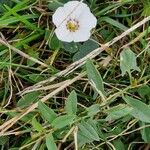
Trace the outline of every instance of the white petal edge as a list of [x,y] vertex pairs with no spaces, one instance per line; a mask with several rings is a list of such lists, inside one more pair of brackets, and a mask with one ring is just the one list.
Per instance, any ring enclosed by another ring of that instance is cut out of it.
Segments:
[[65,13],[69,15],[69,17],[73,18],[77,18],[81,16],[80,15],[84,12],[89,12],[90,10],[87,4],[77,1],[71,1],[67,3],[64,5],[64,7]]
[[85,28],[91,30],[91,29],[96,27],[97,23],[97,20],[95,16],[90,12],[83,12],[79,18],[79,23],[81,28]]
[[74,43],[75,42],[82,42],[86,41],[90,38],[91,34],[90,31],[86,30],[79,30],[76,32],[72,33]]

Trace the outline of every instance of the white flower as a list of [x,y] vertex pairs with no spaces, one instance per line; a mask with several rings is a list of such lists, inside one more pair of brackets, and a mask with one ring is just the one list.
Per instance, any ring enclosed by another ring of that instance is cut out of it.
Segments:
[[85,41],[89,39],[91,34],[91,29],[96,27],[97,21],[96,17],[92,14],[88,6],[85,4],[81,2],[77,1],[71,1],[67,3],[62,7],[59,7],[55,12],[52,17],[53,22],[56,26],[55,32],[59,40],[67,42],[73,42],[71,41],[77,42],[81,42]]

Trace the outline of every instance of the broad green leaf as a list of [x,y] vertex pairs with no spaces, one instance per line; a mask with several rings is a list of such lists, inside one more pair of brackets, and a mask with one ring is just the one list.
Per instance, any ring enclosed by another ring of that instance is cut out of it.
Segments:
[[88,123],[84,121],[82,121],[79,126],[80,131],[81,131],[84,136],[88,137],[88,139],[93,139],[91,140],[99,141],[99,136],[95,129],[92,127],[93,126]]
[[66,111],[68,115],[75,115],[77,111],[77,95],[75,91],[72,91],[66,101],[65,110]]
[[[142,139],[147,143],[150,143],[150,127],[146,127],[142,129],[141,130]],[[149,125],[143,122],[141,122],[140,125],[142,127],[146,125]]]
[[17,107],[23,108],[29,106],[33,103],[38,101],[39,99],[39,97],[40,93],[36,91],[37,92],[32,92],[27,94],[23,96],[22,97],[18,102],[17,105]]
[[127,103],[131,106],[133,107],[133,109],[130,113],[131,115],[140,120],[144,122],[150,123],[150,107],[144,103],[134,98],[127,96],[123,97],[123,98],[126,102]]
[[56,50],[60,49],[61,45],[60,46],[60,41],[58,39],[55,34],[54,34],[52,38],[51,39],[50,41],[49,39],[49,47],[54,50]]
[[85,134],[80,131],[78,131],[78,136],[77,134],[78,141],[78,145],[81,146],[87,143],[89,143],[93,142],[93,139],[90,138],[84,135]]
[[140,71],[139,67],[137,65],[135,53],[133,52],[128,48],[126,49],[124,49],[120,54],[120,66],[122,74],[123,77],[127,71],[129,73],[129,75],[131,70],[135,70]]
[[109,115],[104,119],[107,121],[112,121],[118,119],[127,115],[130,114],[131,110],[132,112],[132,107],[126,106],[128,105],[120,104],[118,105],[113,107],[106,111],[106,113]]
[[82,58],[92,51],[99,47],[99,46],[96,42],[92,40],[89,40],[83,43],[83,44],[79,46],[79,50],[73,57],[73,61],[76,61]]
[[137,91],[138,93],[141,97],[142,98],[144,99],[148,97],[150,100],[150,86],[146,85],[142,85],[144,86],[140,86]]
[[56,129],[59,129],[71,124],[72,124],[74,119],[75,119],[75,115],[65,115],[57,117],[55,120],[54,119],[51,125]]
[[101,91],[103,95],[105,95],[103,82],[102,78],[100,74],[96,68],[91,60],[87,60],[86,65],[86,69],[89,81],[93,84],[93,83],[96,85],[93,85],[97,88],[95,89],[95,88],[93,89],[98,90]]
[[43,131],[43,127],[42,126],[37,120],[34,116],[32,120],[32,125],[35,130],[39,132],[42,132]]
[[[77,138],[78,136],[78,142],[79,146],[81,146],[87,143],[89,144],[90,143],[94,141],[95,139],[96,141],[99,140],[99,136],[101,139],[105,139],[102,132],[101,131],[99,127],[98,129],[96,125],[97,120],[95,120],[89,119],[87,122],[83,121],[79,124],[79,129],[78,134]],[[81,126],[81,130],[80,128]],[[90,131],[87,131],[88,130]]]
[[87,108],[86,109],[88,113],[88,116],[92,116],[96,115],[99,111],[100,109],[100,105],[99,104],[95,104]]
[[92,119],[92,117],[86,121],[86,123],[93,127],[96,132],[101,139],[106,140],[106,138],[101,129],[102,128],[96,127],[100,125],[97,119]]
[[[24,122],[28,122],[28,121],[32,120],[32,118],[37,114],[34,112],[30,112],[32,113],[29,113],[20,119],[20,120]],[[15,117],[19,115],[21,113],[13,111],[9,111],[5,113],[7,114],[7,115],[11,117]]]
[[87,124],[94,128],[94,129],[97,134],[101,139],[106,140],[105,136],[101,130],[101,128],[98,128],[97,125],[99,126],[100,125],[98,120],[96,119],[92,119],[92,117],[86,121]]
[[52,134],[50,134],[46,136],[46,145],[48,150],[57,150],[57,146],[56,145]]
[[57,114],[50,108],[46,105],[40,101],[38,103],[38,109],[40,110],[41,114],[45,120],[46,119],[49,123],[53,123],[52,122],[57,116]]
[[74,53],[78,51],[80,46],[80,44],[78,43],[70,42],[72,43],[63,42],[63,46],[65,51],[72,53]]
[[49,9],[53,11],[55,11],[57,8],[62,6],[70,0],[52,0],[54,1],[50,0],[48,6]]
[[48,3],[48,8],[53,11],[54,11],[59,7],[63,6],[63,3],[62,3],[57,0],[53,1],[50,1],[49,5]]
[[113,144],[115,148],[115,150],[126,150],[125,144],[119,139],[116,140],[115,141],[114,139]]

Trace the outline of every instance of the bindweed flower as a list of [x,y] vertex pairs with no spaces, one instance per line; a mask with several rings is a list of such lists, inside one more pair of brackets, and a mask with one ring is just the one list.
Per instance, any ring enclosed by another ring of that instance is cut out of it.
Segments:
[[91,29],[95,28],[97,23],[97,19],[96,18],[91,12],[88,6],[84,3],[77,1],[71,1],[67,3],[62,7],[59,7],[55,12],[52,17],[52,20],[53,22],[56,26],[55,32],[58,39],[65,42],[81,42],[86,41],[90,38],[91,34]]

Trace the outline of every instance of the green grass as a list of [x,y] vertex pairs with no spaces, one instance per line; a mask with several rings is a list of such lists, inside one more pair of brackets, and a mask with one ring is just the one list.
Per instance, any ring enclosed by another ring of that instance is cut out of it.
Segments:
[[[91,39],[83,43],[65,43],[58,40],[54,33],[55,28],[52,22],[52,16],[57,7],[61,6],[69,0],[12,0],[8,1],[0,0],[0,41],[4,41],[4,43],[0,42],[0,138],[0,149],[3,150],[47,150],[63,149],[96,150],[134,150],[139,149],[146,150],[150,149],[150,87],[149,83],[150,79],[150,67],[149,63],[150,57],[150,45],[149,41],[150,29],[150,24],[147,22],[103,51],[92,60],[88,59],[85,64],[67,74],[62,75],[63,71],[74,62],[79,60],[96,49],[101,45],[113,40],[116,37],[146,17],[150,15],[150,4],[149,0],[120,0],[116,1],[106,0],[102,1],[98,0],[89,0],[85,1],[89,6],[93,14],[97,17],[98,21],[96,28],[93,32]],[[16,53],[13,48],[17,48],[20,52]],[[11,47],[6,44],[10,43]]]

